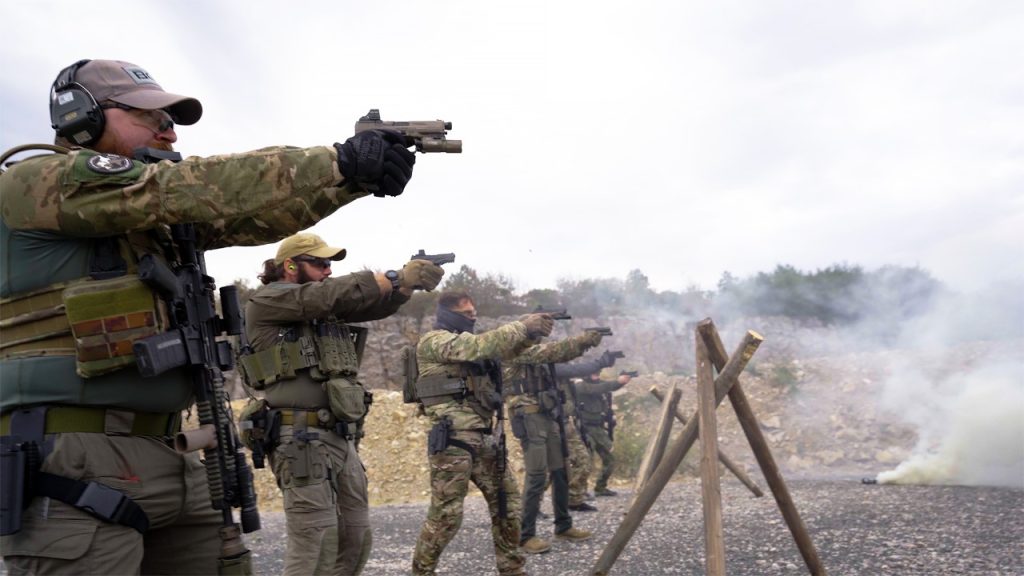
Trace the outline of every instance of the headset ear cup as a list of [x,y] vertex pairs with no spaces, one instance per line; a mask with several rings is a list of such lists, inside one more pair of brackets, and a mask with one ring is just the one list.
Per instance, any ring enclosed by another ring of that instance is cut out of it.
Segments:
[[75,81],[75,75],[79,68],[88,63],[89,59],[83,59],[66,68],[60,72],[51,89],[50,108],[51,124],[57,135],[70,141],[74,144],[84,146],[94,143],[101,137],[105,127],[105,114],[88,89]]
[[51,116],[52,126],[58,136],[68,139],[74,144],[83,146],[91,144],[98,140],[104,131],[105,123],[105,115],[88,91],[75,83],[65,89],[56,91],[51,101]]

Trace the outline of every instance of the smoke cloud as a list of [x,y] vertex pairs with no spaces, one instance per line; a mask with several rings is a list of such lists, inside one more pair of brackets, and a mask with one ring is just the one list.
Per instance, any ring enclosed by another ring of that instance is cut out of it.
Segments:
[[1024,367],[1018,362],[1002,362],[984,366],[965,374],[954,375],[942,382],[916,370],[898,375],[890,380],[883,401],[893,411],[904,410],[905,419],[918,428],[919,440],[910,457],[892,470],[879,474],[877,480],[882,483],[985,485],[1024,488]]
[[[1024,299],[1020,298],[1020,286],[1001,285],[973,296],[960,296],[944,299],[931,313],[908,325],[903,335],[904,343],[927,353],[920,357],[933,359],[894,366],[883,392],[881,405],[917,429],[918,441],[910,457],[891,470],[877,475],[880,483],[983,485],[1024,488],[1024,348],[1021,333],[1024,329]],[[980,351],[962,366],[944,365],[941,361],[943,348],[973,341]]]

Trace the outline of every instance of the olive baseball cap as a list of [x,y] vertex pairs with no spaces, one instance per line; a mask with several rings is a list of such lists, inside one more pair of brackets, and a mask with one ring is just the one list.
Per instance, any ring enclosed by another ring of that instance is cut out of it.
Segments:
[[144,68],[127,62],[112,60],[90,60],[79,68],[75,73],[74,80],[88,90],[97,102],[111,101],[131,107],[146,110],[166,110],[177,124],[186,125],[196,124],[202,114],[202,106],[198,99],[190,97],[166,92]]
[[279,246],[275,259],[275,264],[280,265],[288,258],[293,258],[300,255],[307,255],[320,258],[326,258],[337,261],[345,258],[347,251],[343,248],[328,246],[320,236],[310,233],[298,233],[284,239]]

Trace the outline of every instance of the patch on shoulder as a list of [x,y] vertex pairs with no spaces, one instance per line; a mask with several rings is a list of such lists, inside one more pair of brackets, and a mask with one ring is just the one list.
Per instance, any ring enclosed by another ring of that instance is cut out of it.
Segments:
[[131,159],[119,155],[111,154],[97,154],[87,159],[87,166],[91,171],[101,174],[116,174],[128,171],[132,169],[134,165]]

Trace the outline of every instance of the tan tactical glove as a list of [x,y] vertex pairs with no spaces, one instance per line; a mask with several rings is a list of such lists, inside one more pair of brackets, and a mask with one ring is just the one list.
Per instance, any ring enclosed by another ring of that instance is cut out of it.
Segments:
[[401,288],[406,288],[412,290],[423,290],[430,291],[437,287],[441,280],[444,274],[444,270],[440,267],[427,260],[411,260],[405,265],[400,273],[399,283]]
[[584,335],[582,342],[589,347],[594,347],[600,344],[602,337],[602,333],[595,331],[585,331],[583,337]]
[[549,315],[543,314],[531,314],[520,317],[520,321],[526,325],[528,338],[535,339],[549,336],[553,329],[554,321]]

